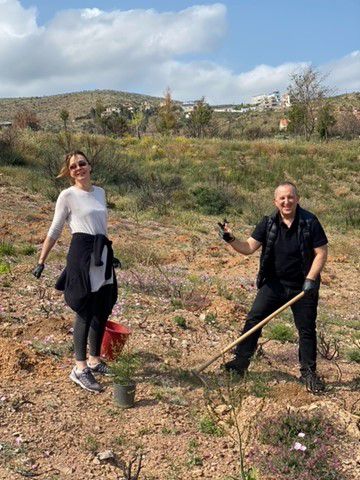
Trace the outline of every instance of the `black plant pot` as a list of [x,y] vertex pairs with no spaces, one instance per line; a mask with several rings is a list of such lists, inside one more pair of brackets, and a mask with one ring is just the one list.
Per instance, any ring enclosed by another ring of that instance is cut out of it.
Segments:
[[115,400],[120,407],[125,408],[129,408],[134,406],[135,402],[135,396],[136,384],[134,383],[127,384],[129,385],[114,384],[114,396]]

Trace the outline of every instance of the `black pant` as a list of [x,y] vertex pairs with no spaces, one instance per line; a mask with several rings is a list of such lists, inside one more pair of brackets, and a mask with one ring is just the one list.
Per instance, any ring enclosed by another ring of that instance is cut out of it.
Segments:
[[108,297],[111,293],[112,285],[105,285],[99,289],[99,291],[91,293],[91,297],[85,311],[81,315],[76,314],[74,326],[74,345],[75,357],[77,361],[86,361],[86,355],[87,343],[89,343],[89,354],[92,356],[99,356],[108,315],[103,313],[107,311],[105,307],[108,302]]
[[[302,373],[309,369],[316,371],[316,355],[317,351],[316,336],[316,318],[317,314],[318,294],[313,298],[307,296],[303,297],[291,306],[294,319],[299,335],[299,354],[300,370]],[[272,281],[263,285],[259,290],[249,313],[242,333],[245,333],[296,295],[301,292],[301,287],[297,288],[289,287],[283,285],[277,281]],[[261,329],[255,332],[242,343],[236,347],[236,356],[242,368],[246,369],[250,365],[250,360],[256,349],[258,340],[261,334]]]

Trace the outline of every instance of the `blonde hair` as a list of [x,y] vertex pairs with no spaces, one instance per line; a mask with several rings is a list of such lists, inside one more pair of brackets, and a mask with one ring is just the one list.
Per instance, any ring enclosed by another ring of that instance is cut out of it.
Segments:
[[56,178],[63,178],[67,177],[69,178],[71,183],[75,183],[73,179],[70,175],[70,162],[73,157],[82,156],[91,167],[91,164],[88,159],[87,157],[82,151],[78,150],[74,150],[66,154],[64,158],[64,162],[62,167],[59,173]]

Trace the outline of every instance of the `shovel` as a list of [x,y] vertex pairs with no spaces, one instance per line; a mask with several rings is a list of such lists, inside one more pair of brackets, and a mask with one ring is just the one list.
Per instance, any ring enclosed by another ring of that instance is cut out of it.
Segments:
[[234,347],[242,342],[247,338],[254,332],[266,325],[267,323],[284,310],[295,303],[304,296],[305,292],[303,291],[297,295],[282,306],[249,330],[223,349],[222,351],[214,356],[198,368],[192,371],[196,375],[198,375],[215,361],[226,353]]

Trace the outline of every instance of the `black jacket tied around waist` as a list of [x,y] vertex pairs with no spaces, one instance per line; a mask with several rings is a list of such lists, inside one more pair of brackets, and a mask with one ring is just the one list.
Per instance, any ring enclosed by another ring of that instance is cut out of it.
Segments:
[[117,285],[115,273],[113,266],[113,254],[112,243],[106,236],[101,234],[93,235],[85,233],[73,233],[67,257],[67,263],[65,268],[58,279],[55,286],[57,290],[64,291],[64,297],[66,302],[72,310],[80,314],[85,311],[91,294],[90,267],[91,254],[94,253],[95,266],[103,266],[101,258],[104,247],[107,246],[108,251],[105,272],[105,280],[109,280],[112,273],[114,281],[110,286],[111,290],[104,315],[110,315],[113,307],[117,299]]

